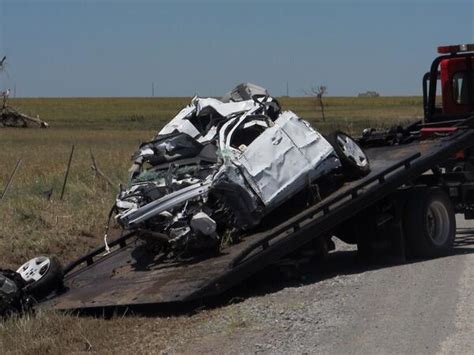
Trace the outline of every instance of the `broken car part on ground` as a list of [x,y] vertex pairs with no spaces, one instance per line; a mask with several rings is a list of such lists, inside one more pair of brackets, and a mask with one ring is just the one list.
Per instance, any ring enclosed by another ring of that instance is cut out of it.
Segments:
[[20,266],[17,271],[0,269],[0,318],[18,313],[22,313],[31,309],[37,302],[42,300],[51,292],[61,287],[63,278],[63,273],[62,268],[58,260],[53,257],[40,256],[32,259]]
[[126,230],[136,231],[150,246],[169,255],[186,254],[200,250],[218,249],[227,243],[235,242],[243,234],[260,226],[267,216],[277,214],[279,209],[291,207],[288,215],[319,201],[327,186],[335,184],[337,174],[353,179],[367,175],[370,171],[368,159],[363,151],[351,137],[340,132],[335,132],[326,138],[291,111],[282,111],[278,101],[269,95],[267,90],[253,84],[241,84],[221,99],[196,97],[163,128],[153,140],[142,144],[133,157],[129,186],[119,193],[113,211],[119,224]]

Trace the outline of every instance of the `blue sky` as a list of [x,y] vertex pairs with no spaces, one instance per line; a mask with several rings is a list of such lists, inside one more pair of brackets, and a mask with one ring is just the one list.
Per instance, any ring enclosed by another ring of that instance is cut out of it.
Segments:
[[436,47],[443,44],[474,43],[474,1],[437,0],[321,1],[112,1],[108,0],[88,1],[44,1],[0,0],[0,53],[9,56],[8,76],[0,76],[0,87],[17,87],[17,96],[39,97],[60,96],[151,96],[151,82],[155,82],[155,96],[221,95],[239,82],[250,81],[265,86],[275,95],[285,94],[288,81],[291,96],[302,96],[305,89],[317,84],[327,84],[329,95],[355,95],[360,91],[375,90],[384,95],[421,95],[421,78],[436,55]]

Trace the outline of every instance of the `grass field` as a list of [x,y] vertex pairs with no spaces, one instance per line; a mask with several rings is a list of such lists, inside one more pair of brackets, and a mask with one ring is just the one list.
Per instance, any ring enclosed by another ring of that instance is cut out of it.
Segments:
[[[15,99],[10,103],[25,113],[39,116],[50,124],[50,129],[0,129],[0,191],[2,191],[17,160],[21,159],[21,165],[5,198],[0,203],[0,267],[15,267],[30,257],[40,254],[56,254],[64,263],[101,243],[106,216],[114,200],[115,191],[91,171],[90,150],[95,155],[98,165],[116,184],[125,183],[131,156],[141,141],[149,139],[183,106],[189,102],[189,98],[118,98],[86,99]],[[83,318],[41,311],[40,315],[0,322],[0,353],[10,352],[53,353],[68,351],[87,351],[90,347],[95,351],[120,349],[115,334],[140,334],[137,324],[144,321],[159,334],[166,335],[166,330],[159,328],[165,321],[133,318],[107,320]],[[417,97],[341,98],[326,98],[326,122],[321,121],[319,109],[312,98],[281,98],[283,109],[290,109],[309,121],[323,133],[339,128],[357,136],[364,127],[386,127],[399,122],[412,121],[422,116],[422,99]],[[64,200],[60,202],[59,197],[69,153],[73,143],[76,147]],[[52,188],[53,193],[50,200],[44,197]],[[172,320],[173,324],[179,325],[182,320]]]

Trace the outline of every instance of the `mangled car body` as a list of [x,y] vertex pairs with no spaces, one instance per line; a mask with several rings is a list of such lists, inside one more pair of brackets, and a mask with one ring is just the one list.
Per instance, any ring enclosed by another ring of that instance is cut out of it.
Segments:
[[306,189],[311,190],[322,178],[341,170],[344,166],[349,167],[354,176],[363,176],[369,172],[369,163],[364,153],[350,137],[341,133],[334,135],[334,142],[330,142],[306,122],[291,111],[282,111],[277,100],[271,97],[265,89],[252,84],[241,84],[221,99],[196,97],[163,128],[154,139],[141,145],[133,157],[129,187],[119,192],[114,209],[117,221],[124,229],[137,231],[144,240],[151,241],[162,250],[192,250],[219,246],[258,226],[264,218]]

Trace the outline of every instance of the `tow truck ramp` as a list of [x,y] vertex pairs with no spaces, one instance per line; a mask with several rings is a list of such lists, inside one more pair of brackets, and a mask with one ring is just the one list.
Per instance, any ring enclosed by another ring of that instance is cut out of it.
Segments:
[[128,234],[111,243],[112,251],[105,256],[105,248],[99,248],[66,267],[65,288],[46,302],[47,306],[62,310],[87,309],[119,306],[152,305],[196,300],[220,294],[253,274],[333,229],[338,225],[388,196],[461,150],[474,146],[474,132],[469,129],[460,129],[450,136],[401,145],[367,149],[372,171],[368,176],[345,184],[323,200],[271,229],[247,236],[239,243],[225,248],[220,255],[187,261],[164,260],[162,255],[149,252],[133,234]]

